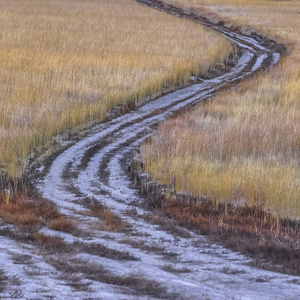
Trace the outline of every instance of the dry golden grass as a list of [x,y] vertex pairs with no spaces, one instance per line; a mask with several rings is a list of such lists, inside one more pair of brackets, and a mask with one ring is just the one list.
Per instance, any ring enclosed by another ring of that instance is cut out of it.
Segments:
[[300,16],[300,1],[211,1],[193,0],[178,1],[183,5],[191,5],[195,11],[201,11],[200,6],[205,5],[214,12],[233,20],[237,24],[248,24],[286,43],[289,48],[289,55],[277,66],[270,71],[244,83],[236,90],[219,96],[210,103],[200,106],[194,111],[164,123],[151,141],[144,144],[142,150],[146,158],[146,170],[165,184],[171,184],[175,181],[177,191],[185,190],[197,196],[205,195],[214,200],[225,202],[234,200],[243,204],[260,205],[281,216],[300,217],[300,100]]
[[233,49],[229,43],[214,33],[204,30],[201,26],[188,21],[169,16],[157,11],[138,5],[135,1],[127,0],[95,1],[91,0],[21,0],[0,0],[0,167],[13,178],[22,174],[26,166],[26,158],[32,149],[49,141],[52,137],[77,125],[91,121],[95,123],[103,120],[110,107],[130,101],[139,101],[147,95],[180,82],[185,83],[193,73],[205,73],[210,65],[226,58]]

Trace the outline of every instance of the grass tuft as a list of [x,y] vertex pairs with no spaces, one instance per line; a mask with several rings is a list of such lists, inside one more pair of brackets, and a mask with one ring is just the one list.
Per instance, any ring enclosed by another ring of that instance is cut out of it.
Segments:
[[53,220],[59,218],[60,214],[54,204],[46,199],[34,197],[35,198],[31,198],[25,195],[14,195],[9,197],[9,201],[7,201],[7,195],[1,192],[0,197],[0,216],[5,222],[12,223],[18,226],[33,227],[39,227],[45,224],[49,220]]
[[24,194],[15,194],[8,197],[6,194],[0,192],[0,218],[4,221],[15,225],[24,232],[37,232],[41,227],[46,226],[51,229],[59,231],[63,231],[69,233],[79,233],[75,222],[68,219],[61,214],[54,203],[46,199],[37,197],[30,197]]
[[127,229],[129,225],[122,221],[120,217],[116,214],[93,199],[86,198],[83,202],[91,211],[91,214],[104,222],[104,229],[110,231],[119,232],[123,232]]
[[40,233],[34,233],[31,237],[34,242],[50,251],[61,252],[59,253],[63,252],[64,253],[70,251],[70,245],[69,245],[61,238],[57,236],[48,236],[44,234]]
[[67,219],[63,217],[61,217],[49,221],[47,225],[48,228],[58,231],[62,231],[68,233],[75,233],[73,232],[77,230],[77,227],[74,221]]

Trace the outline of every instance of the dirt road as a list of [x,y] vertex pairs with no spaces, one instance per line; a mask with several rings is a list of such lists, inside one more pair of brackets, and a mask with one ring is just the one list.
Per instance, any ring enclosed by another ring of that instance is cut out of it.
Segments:
[[[212,243],[205,238],[177,226],[168,220],[155,216],[144,208],[143,200],[126,175],[126,170],[132,156],[133,149],[152,133],[156,125],[175,112],[189,105],[202,101],[229,84],[237,82],[259,70],[276,64],[280,58],[280,53],[276,51],[276,44],[262,39],[261,41],[228,30],[220,25],[210,24],[207,20],[193,16],[187,16],[218,31],[239,46],[241,54],[235,66],[227,72],[214,79],[199,79],[196,84],[177,91],[145,104],[136,110],[94,127],[85,136],[58,155],[47,168],[38,170],[47,174],[37,182],[37,188],[41,195],[56,203],[60,211],[76,222],[78,230],[75,234],[64,233],[43,228],[39,231],[47,235],[62,237],[67,246],[64,251],[55,252],[50,249],[40,249],[29,243],[11,239],[4,233],[14,230],[12,226],[2,225],[0,231],[0,298],[5,299],[15,298],[24,299],[153,299],[157,298],[192,299],[298,299],[300,295],[300,280],[295,277],[257,269],[251,266],[251,259]],[[102,221],[91,213],[91,207],[96,207],[97,203],[101,203],[118,217],[122,225],[118,228],[104,228]],[[140,0],[143,5],[150,5],[176,15],[183,16],[183,12],[175,8],[163,6],[160,2]]]

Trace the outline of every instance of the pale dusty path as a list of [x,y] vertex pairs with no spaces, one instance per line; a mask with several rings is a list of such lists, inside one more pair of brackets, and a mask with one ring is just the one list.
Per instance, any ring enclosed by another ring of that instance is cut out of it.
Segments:
[[[124,254],[127,258],[91,254],[84,250],[62,254],[48,253],[5,237],[5,228],[1,227],[0,246],[0,298],[43,299],[150,299],[157,297],[180,299],[278,299],[300,299],[300,281],[295,277],[252,268],[250,259],[209,242],[206,238],[179,228],[172,232],[144,220],[152,218],[151,212],[146,211],[141,204],[143,200],[135,189],[130,188],[131,184],[125,172],[133,149],[140,144],[143,139],[152,133],[154,126],[179,109],[200,101],[210,96],[225,84],[238,81],[264,66],[270,66],[278,61],[280,55],[269,50],[250,38],[215,27],[233,42],[237,43],[243,52],[236,66],[229,72],[212,80],[204,80],[200,83],[175,92],[144,105],[137,110],[92,128],[86,136],[63,152],[53,161],[47,175],[38,182],[38,189],[43,196],[55,202],[60,211],[75,221],[84,234],[78,236],[42,229],[45,234],[62,236],[67,243],[76,246],[80,241],[86,245],[101,245]],[[97,219],[88,215],[89,209],[86,204],[89,200],[101,203],[118,215],[124,223],[128,224],[126,232],[111,232],[100,229]],[[141,290],[133,284],[126,284],[98,276],[91,276],[85,267],[99,274],[107,272],[112,276],[130,277],[142,279],[149,286]]]

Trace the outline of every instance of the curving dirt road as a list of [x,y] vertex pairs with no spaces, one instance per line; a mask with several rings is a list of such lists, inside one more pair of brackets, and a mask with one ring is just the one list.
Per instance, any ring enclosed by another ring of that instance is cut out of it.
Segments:
[[[211,243],[205,237],[197,235],[175,225],[170,221],[156,216],[143,208],[143,200],[126,175],[126,170],[134,149],[148,136],[152,133],[155,126],[176,111],[210,97],[222,88],[237,82],[259,70],[276,64],[280,58],[280,53],[275,51],[275,43],[264,40],[260,42],[250,37],[228,30],[220,25],[211,24],[206,20],[193,15],[188,15],[176,8],[162,5],[159,1],[138,0],[141,4],[155,7],[173,14],[190,18],[214,29],[239,46],[241,54],[235,66],[227,72],[214,79],[199,79],[198,83],[167,95],[146,104],[134,111],[91,129],[87,135],[57,156],[38,183],[37,188],[42,195],[56,203],[60,211],[76,222],[79,229],[75,234],[64,233],[44,228],[40,231],[48,235],[62,237],[68,247],[59,253],[37,248],[32,245],[7,237],[2,233],[13,228],[4,224],[0,229],[0,298],[41,299],[152,299],[157,298],[192,299],[300,299],[300,280],[295,277],[257,269],[251,265],[251,259]],[[100,220],[91,213],[91,207],[95,207],[99,202],[120,218],[122,226],[116,229],[105,229]]]

